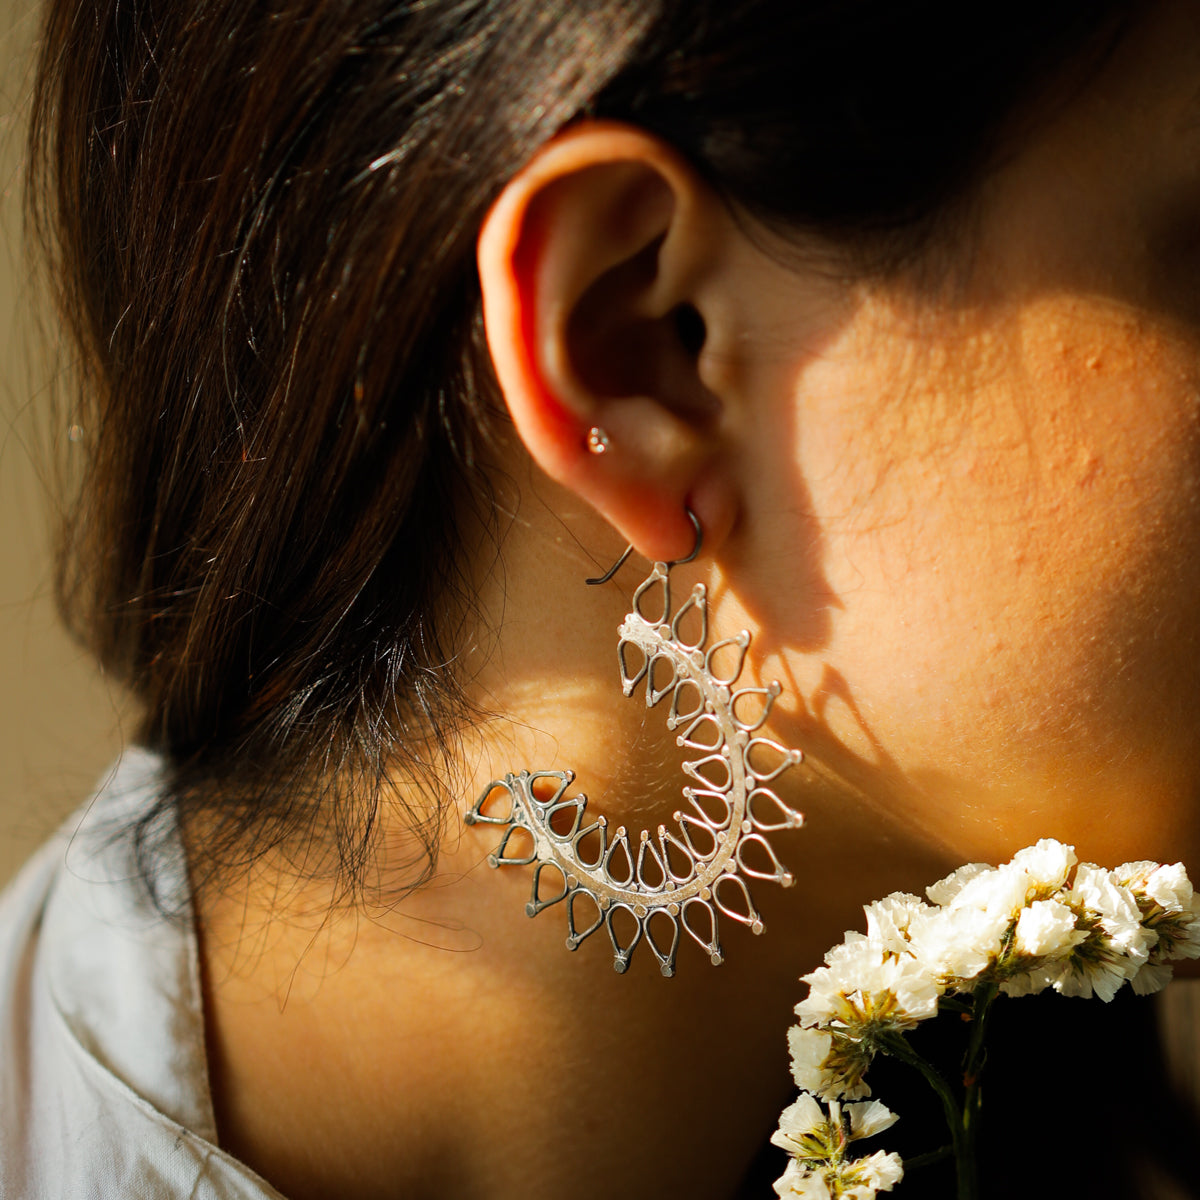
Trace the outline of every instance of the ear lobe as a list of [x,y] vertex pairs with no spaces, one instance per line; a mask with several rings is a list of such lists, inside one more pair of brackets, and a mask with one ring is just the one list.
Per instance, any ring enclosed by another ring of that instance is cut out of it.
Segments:
[[[692,549],[693,531],[687,508],[701,521],[707,548],[714,548],[733,524],[736,504],[719,437],[724,401],[704,384],[700,350],[713,333],[706,308],[715,244],[728,217],[719,198],[667,145],[648,135],[627,127],[593,123],[573,127],[544,149],[507,187],[485,220],[477,247],[486,331],[496,373],[518,433],[540,468],[589,502],[648,559],[682,558]],[[589,430],[603,429],[608,445],[600,455],[589,450]]]

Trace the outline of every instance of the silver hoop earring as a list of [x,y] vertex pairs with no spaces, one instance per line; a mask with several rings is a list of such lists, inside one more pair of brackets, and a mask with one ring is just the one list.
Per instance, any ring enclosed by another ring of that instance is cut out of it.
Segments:
[[[490,866],[533,866],[532,894],[525,910],[531,917],[554,905],[565,905],[570,951],[603,926],[613,947],[615,969],[623,974],[637,945],[646,942],[666,977],[674,975],[682,930],[704,950],[713,966],[724,962],[718,927],[721,914],[761,934],[764,925],[750,893],[749,880],[762,879],[790,887],[794,881],[766,839],[771,832],[800,827],[804,818],[783,802],[770,785],[803,755],[759,734],[782,688],[776,681],[765,687],[737,686],[752,638],[746,630],[708,646],[707,589],[700,583],[672,615],[670,571],[699,555],[703,535],[697,518],[688,510],[697,538],[688,559],[656,563],[634,594],[631,609],[619,629],[618,655],[623,693],[628,697],[644,682],[647,707],[668,701],[667,727],[680,730],[676,743],[698,755],[682,767],[691,782],[682,788],[685,807],[673,814],[679,832],[642,830],[635,845],[622,825],[612,832],[604,815],[585,825],[586,794],[567,795],[575,776],[572,771],[526,770],[491,781],[465,816],[467,824],[504,826],[503,838],[488,860]],[[608,572],[588,584],[606,583],[629,557],[631,546]],[[662,615],[646,617],[643,606],[657,594]],[[528,848],[510,851],[510,841],[519,829]],[[618,913],[627,913],[625,937],[613,925]],[[754,720],[746,719],[746,707],[756,701],[762,706]],[[586,904],[595,910],[588,919],[578,910]],[[689,641],[683,631],[685,623],[696,632]],[[717,657],[727,664],[720,674]]]

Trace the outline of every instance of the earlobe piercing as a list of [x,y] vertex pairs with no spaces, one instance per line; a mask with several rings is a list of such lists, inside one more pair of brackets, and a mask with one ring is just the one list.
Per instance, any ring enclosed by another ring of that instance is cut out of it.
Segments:
[[602,427],[594,426],[589,429],[586,439],[586,445],[588,452],[594,455],[604,455],[610,447],[610,439],[608,434]]
[[[737,686],[752,637],[747,630],[709,646],[706,588],[698,582],[685,602],[672,614],[669,574],[672,568],[697,557],[703,540],[699,521],[687,510],[697,536],[690,556],[672,563],[656,562],[634,595],[631,609],[619,629],[618,658],[624,696],[644,682],[647,708],[668,700],[667,727],[680,730],[676,744],[696,753],[682,768],[691,782],[681,790],[687,807],[674,813],[678,834],[661,825],[633,840],[623,825],[612,834],[604,815],[585,825],[586,794],[566,795],[575,777],[571,770],[510,773],[489,783],[465,817],[466,823],[505,827],[500,844],[487,860],[491,866],[534,866],[528,916],[565,901],[569,950],[604,926],[613,949],[615,970],[623,974],[637,945],[645,940],[665,977],[674,975],[681,932],[688,934],[717,966],[724,960],[717,921],[722,914],[761,934],[764,926],[746,881],[763,878],[789,887],[795,880],[779,861],[766,835],[777,830],[799,828],[804,818],[781,800],[770,784],[803,756],[760,734],[782,686]],[[611,570],[588,584],[607,582],[629,556],[628,548]],[[509,846],[518,829],[526,835],[527,847]],[[623,914],[624,934],[613,925],[618,914]],[[653,609],[649,617],[642,610],[648,597]]]

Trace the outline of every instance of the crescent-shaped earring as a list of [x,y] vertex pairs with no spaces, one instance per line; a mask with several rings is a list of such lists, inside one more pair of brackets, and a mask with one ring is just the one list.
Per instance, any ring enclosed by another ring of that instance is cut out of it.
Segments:
[[[619,629],[618,657],[623,693],[629,698],[642,684],[648,708],[666,703],[668,729],[679,730],[676,743],[695,755],[684,764],[683,808],[673,814],[674,829],[661,825],[632,839],[624,826],[611,830],[604,815],[588,821],[586,794],[568,794],[575,777],[571,770],[523,770],[491,781],[464,817],[468,824],[500,826],[505,831],[488,861],[491,866],[533,866],[532,893],[525,909],[530,917],[558,904],[564,906],[571,951],[603,926],[612,945],[615,969],[623,974],[636,947],[645,941],[666,977],[673,976],[682,932],[698,943],[714,966],[723,963],[719,924],[722,915],[761,933],[764,925],[750,893],[750,881],[767,880],[789,887],[794,881],[767,839],[772,832],[800,827],[804,818],[781,800],[771,785],[803,756],[761,734],[781,686],[738,686],[751,641],[747,630],[708,645],[708,606],[705,585],[699,583],[673,612],[669,577],[673,568],[696,559],[704,542],[699,520],[687,509],[695,533],[693,552],[686,559],[656,563],[634,594],[631,609]],[[606,574],[586,581],[590,586],[609,582],[629,557],[631,546]],[[757,699],[758,714],[746,720],[746,710]],[[624,932],[613,925],[622,912]]]

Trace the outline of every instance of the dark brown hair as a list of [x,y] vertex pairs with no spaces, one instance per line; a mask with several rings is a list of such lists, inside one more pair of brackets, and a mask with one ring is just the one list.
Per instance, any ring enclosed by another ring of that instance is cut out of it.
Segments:
[[[149,877],[163,819],[206,819],[191,867],[197,883],[274,845],[327,846],[328,862],[351,895],[364,885],[380,788],[389,768],[428,782],[431,796],[464,711],[452,656],[471,603],[460,530],[469,511],[499,535],[476,450],[499,415],[482,338],[473,242],[487,206],[538,146],[567,123],[588,114],[633,122],[671,140],[730,201],[779,228],[815,231],[841,247],[910,252],[930,236],[997,151],[1014,112],[1131,5],[1130,0],[1011,0],[1003,6],[913,0],[51,0],[33,126],[32,202],[80,361],[79,416],[87,452],[86,476],[63,556],[62,600],[73,626],[143,706],[141,739],[164,754],[171,772],[161,805],[133,833]],[[411,880],[432,864],[439,832],[437,806],[413,805],[424,848]]]

